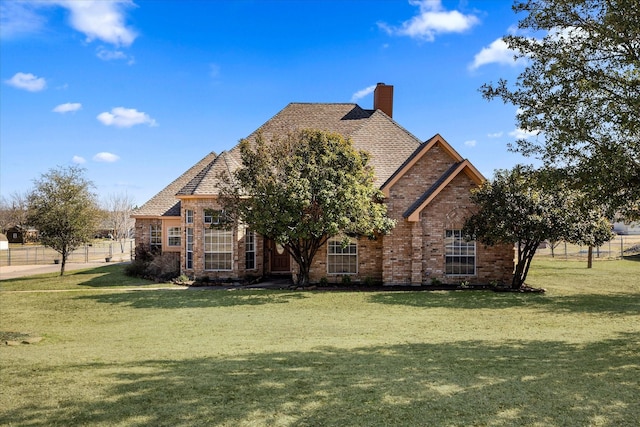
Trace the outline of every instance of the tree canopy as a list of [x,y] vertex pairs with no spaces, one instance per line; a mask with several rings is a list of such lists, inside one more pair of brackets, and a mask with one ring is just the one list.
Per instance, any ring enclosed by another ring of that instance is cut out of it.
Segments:
[[528,0],[516,2],[513,8],[516,13],[525,13],[516,33],[502,38],[517,57],[525,59],[526,68],[512,84],[501,78],[497,84],[487,83],[480,89],[487,99],[499,98],[518,107],[517,120],[518,127],[531,132],[539,132],[538,138],[519,139],[513,149],[527,155],[537,156],[550,165],[565,168],[575,185],[608,210],[609,217],[620,211],[629,219],[640,218],[640,12],[637,0]]
[[282,245],[298,264],[298,284],[305,286],[308,282],[311,263],[319,248],[330,238],[335,236],[364,235],[374,239],[376,233],[388,232],[395,224],[386,214],[386,207],[382,202],[382,193],[374,187],[374,172],[369,163],[369,154],[354,149],[350,141],[338,134],[312,130],[301,130],[266,141],[260,134],[253,143],[244,139],[240,144],[242,166],[234,172],[221,194],[225,208],[232,217],[246,224],[253,230]]
[[69,254],[92,238],[101,217],[96,195],[91,192],[92,182],[84,178],[84,169],[74,166],[64,168],[52,169],[33,182],[36,185],[28,197],[28,223],[37,229],[42,243],[61,254],[61,266],[60,275],[64,274],[66,261]]
[[485,182],[480,188],[472,192],[471,199],[479,209],[467,221],[463,229],[464,234],[490,246],[499,243],[517,243],[517,262],[511,286],[516,289],[521,287],[525,282],[531,262],[540,243],[546,240],[555,241],[564,240],[571,243],[598,246],[611,239],[610,223],[596,207],[589,203],[589,199],[576,190],[560,186],[547,187],[549,170],[535,171],[530,167],[518,166],[511,170],[497,171],[494,180]]

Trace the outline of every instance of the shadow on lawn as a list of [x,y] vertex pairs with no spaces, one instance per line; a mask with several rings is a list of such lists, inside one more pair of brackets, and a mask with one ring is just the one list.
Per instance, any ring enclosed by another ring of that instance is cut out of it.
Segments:
[[327,348],[316,351],[254,354],[236,358],[211,357],[182,360],[144,360],[134,363],[99,363],[72,365],[54,369],[58,377],[68,377],[67,386],[85,393],[65,399],[48,400],[51,385],[31,374],[30,381],[42,381],[43,399],[34,396],[30,405],[4,412],[0,417],[0,424],[10,423],[15,426],[88,425],[152,425],[157,426],[218,425],[348,425],[352,426],[423,425],[639,425],[640,409],[637,404],[640,359],[639,334],[627,334],[617,338],[580,346],[561,342],[511,341],[494,345],[478,341],[438,344],[416,344],[385,346],[348,350]]
[[604,294],[584,294],[568,296],[553,296],[533,294],[505,293],[497,293],[489,291],[460,291],[456,292],[448,292],[382,293],[371,296],[370,301],[376,303],[431,308],[480,309],[495,309],[519,307],[559,312],[560,311],[584,313],[636,314],[640,312],[640,295],[624,293],[603,295]]
[[119,293],[94,294],[79,296],[74,299],[91,300],[102,303],[129,306],[135,308],[157,308],[162,309],[185,308],[200,308],[223,307],[285,303],[294,300],[306,298],[303,293],[252,291],[218,291],[196,290],[138,290]]

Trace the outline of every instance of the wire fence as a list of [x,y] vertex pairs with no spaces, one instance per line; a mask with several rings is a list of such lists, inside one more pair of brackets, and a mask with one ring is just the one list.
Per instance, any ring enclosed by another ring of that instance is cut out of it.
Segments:
[[[129,261],[133,259],[135,243],[133,239],[129,239],[122,241],[97,241],[83,246],[70,253],[67,258],[67,262],[74,263],[84,263],[100,261],[115,262]],[[10,245],[9,250],[0,250],[0,266],[45,264],[50,264],[59,263],[61,257],[59,253],[50,248],[42,246],[24,245]]]
[[[640,254],[640,235],[617,235],[615,238],[601,246],[593,248],[593,260],[606,260],[617,259]],[[569,244],[565,242],[558,242],[553,246],[548,243],[542,245],[536,252],[536,257],[545,258],[554,258],[562,260],[587,260],[588,256],[588,247]]]

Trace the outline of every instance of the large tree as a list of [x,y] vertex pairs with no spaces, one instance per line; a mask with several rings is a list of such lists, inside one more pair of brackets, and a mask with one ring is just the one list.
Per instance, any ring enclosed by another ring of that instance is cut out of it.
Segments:
[[487,99],[499,98],[518,107],[517,125],[526,131],[539,132],[538,138],[518,139],[515,149],[526,155],[537,156],[550,165],[561,166],[567,170],[574,184],[600,205],[607,208],[609,216],[621,211],[630,219],[640,217],[640,12],[637,0],[528,0],[515,2],[513,11],[526,14],[519,23],[517,33],[502,38],[517,57],[525,59],[526,67],[514,83],[502,79],[496,84],[485,84],[481,90]]
[[501,243],[507,244],[516,243],[517,251],[517,261],[511,287],[517,289],[524,285],[532,261],[539,244],[546,240],[555,241],[565,240],[572,243],[598,246],[611,239],[610,224],[596,207],[587,203],[588,199],[576,190],[559,186],[549,187],[544,184],[549,182],[547,170],[537,171],[525,166],[517,166],[511,170],[497,171],[494,180],[486,182],[478,189],[473,191],[471,197],[478,209],[467,221],[463,229],[464,234],[483,243],[490,245]]
[[60,275],[64,274],[67,258],[70,253],[91,239],[97,227],[102,214],[98,205],[96,196],[91,190],[94,184],[84,177],[84,169],[74,166],[64,168],[51,169],[34,182],[35,186],[28,198],[28,223],[37,228],[42,243],[61,254],[61,266]]
[[374,239],[376,234],[388,232],[395,224],[386,214],[386,207],[382,202],[382,193],[374,187],[374,172],[369,163],[369,154],[353,148],[351,142],[338,134],[312,130],[303,130],[274,138],[267,142],[261,135],[253,142],[244,139],[240,145],[242,164],[233,174],[222,192],[222,199],[226,209],[235,219],[246,224],[253,230],[282,245],[298,264],[297,282],[301,286],[308,285],[310,268],[314,257],[321,246],[331,237],[338,236],[364,235]]

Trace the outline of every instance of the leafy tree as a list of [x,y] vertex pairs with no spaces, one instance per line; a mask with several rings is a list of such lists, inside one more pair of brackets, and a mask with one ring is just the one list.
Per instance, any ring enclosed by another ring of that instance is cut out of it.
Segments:
[[349,140],[345,140],[341,135],[314,130],[304,130],[266,141],[259,135],[254,144],[244,139],[240,145],[242,166],[235,171],[222,190],[222,200],[228,213],[235,219],[247,224],[251,229],[282,245],[298,264],[298,285],[305,286],[309,281],[309,272],[314,257],[319,249],[329,238],[339,235],[365,235],[374,239],[376,234],[389,231],[395,224],[386,214],[386,207],[382,202],[382,193],[373,186],[374,175],[367,153],[355,150]]
[[479,189],[473,191],[471,198],[479,209],[467,221],[464,227],[464,233],[488,245],[517,243],[517,262],[511,285],[516,290],[524,285],[532,261],[539,244],[545,240],[556,241],[564,240],[572,243],[600,245],[611,238],[610,225],[603,215],[593,208],[586,210],[585,198],[576,191],[560,187],[544,188],[543,182],[544,178],[543,172],[533,170],[531,167],[517,166],[513,170],[498,171],[493,181],[484,183]]
[[90,191],[94,184],[83,176],[84,169],[74,166],[66,168],[52,169],[34,181],[35,187],[28,197],[28,222],[38,229],[42,243],[61,254],[61,266],[60,275],[63,276],[67,258],[70,253],[91,239],[101,217],[101,212],[98,206],[96,196]]
[[113,234],[113,238],[120,243],[121,253],[124,253],[124,246],[125,240],[131,237],[132,231],[135,225],[135,220],[131,218],[135,204],[133,199],[127,192],[118,194],[109,194],[104,202],[103,207],[106,212],[106,221]]
[[499,98],[518,107],[517,124],[521,129],[540,133],[538,138],[518,140],[514,150],[543,159],[547,164],[564,167],[575,184],[598,205],[606,207],[609,219],[617,212],[623,212],[629,220],[640,216],[640,84],[640,11],[637,0],[527,0],[515,2],[514,12],[527,14],[518,24],[519,32],[502,38],[510,48],[528,64],[512,86],[502,78],[496,85],[486,84],[480,89],[486,99]]

